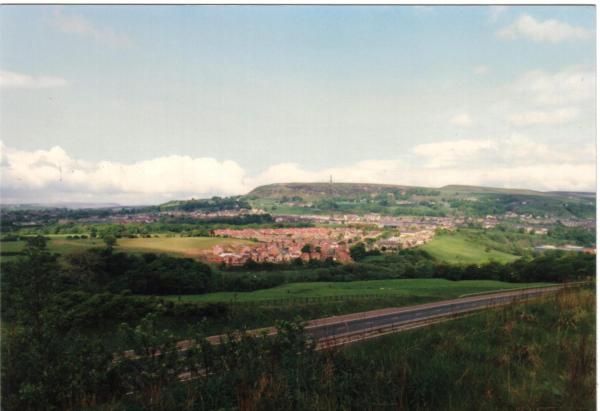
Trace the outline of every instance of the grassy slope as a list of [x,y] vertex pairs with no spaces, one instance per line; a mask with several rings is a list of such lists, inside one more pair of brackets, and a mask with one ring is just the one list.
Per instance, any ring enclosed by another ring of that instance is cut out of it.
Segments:
[[[527,287],[523,284],[514,284],[495,281],[466,281],[454,282],[442,279],[404,279],[396,280],[356,281],[347,283],[327,282],[305,283],[293,283],[270,289],[248,292],[233,293],[225,292],[201,295],[190,295],[182,296],[182,301],[232,301],[235,297],[239,301],[250,301],[332,296],[366,294],[391,295],[397,294],[408,295],[435,295],[447,298],[453,298],[466,294],[505,289],[509,289]],[[177,300],[178,296],[169,296],[165,299]],[[529,288],[535,285],[529,283]]]
[[[192,258],[201,256],[204,249],[209,248],[217,244],[229,244],[235,246],[246,244],[255,244],[246,240],[205,237],[162,237],[156,238],[150,238],[118,239],[115,250],[126,252],[149,252],[166,253],[175,256],[190,257]],[[94,247],[104,247],[104,242],[100,239],[90,239],[68,240],[63,236],[49,236],[53,239],[48,242],[48,250],[53,253],[58,253],[64,255],[76,252],[83,249]],[[25,244],[22,240],[18,242],[4,242],[0,243],[1,251],[20,251]],[[8,261],[17,257],[2,257],[2,261]]]
[[438,236],[430,242],[418,247],[419,248],[428,252],[439,260],[455,263],[459,262],[464,263],[477,263],[493,259],[503,262],[509,262],[518,259],[519,257],[493,250],[486,252],[484,247],[480,245],[471,243],[461,238],[446,236]]

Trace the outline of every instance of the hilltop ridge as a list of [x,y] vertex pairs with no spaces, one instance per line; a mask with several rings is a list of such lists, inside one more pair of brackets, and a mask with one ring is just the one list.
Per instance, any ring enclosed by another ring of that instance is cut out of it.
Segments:
[[251,196],[256,196],[263,199],[277,199],[285,196],[290,197],[299,196],[305,199],[322,199],[339,196],[344,197],[356,197],[367,194],[375,194],[381,191],[391,192],[396,190],[415,189],[419,188],[439,190],[448,195],[458,193],[462,194],[477,193],[483,193],[515,195],[528,195],[562,197],[574,196],[581,197],[595,197],[595,193],[553,192],[546,192],[526,189],[510,188],[500,188],[465,185],[447,185],[439,188],[402,185],[363,183],[333,183],[322,182],[318,183],[279,183],[261,186],[254,189],[246,195]]
[[277,183],[258,187],[251,191],[247,196],[256,196],[260,198],[280,198],[283,196],[300,196],[306,199],[321,199],[338,196],[349,197],[355,197],[366,194],[376,193],[380,191],[389,191],[393,190],[415,188],[415,187],[404,185],[375,184],[369,183]]

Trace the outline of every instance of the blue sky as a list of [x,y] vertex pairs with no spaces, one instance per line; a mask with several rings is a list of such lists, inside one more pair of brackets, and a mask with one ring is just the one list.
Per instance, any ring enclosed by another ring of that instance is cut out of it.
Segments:
[[243,194],[259,184],[289,181],[326,181],[331,173],[336,181],[378,182],[430,186],[474,184],[547,190],[595,190],[595,75],[595,8],[586,6],[510,7],[472,6],[390,7],[262,6],[3,6],[0,15],[0,75],[2,122],[2,202],[20,202],[104,199],[132,204],[217,194]]

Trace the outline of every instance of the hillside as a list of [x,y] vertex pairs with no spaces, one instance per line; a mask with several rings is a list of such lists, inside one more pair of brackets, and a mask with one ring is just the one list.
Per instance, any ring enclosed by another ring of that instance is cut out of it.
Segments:
[[447,191],[452,191],[462,193],[490,193],[497,194],[520,195],[530,195],[541,196],[549,194],[544,192],[532,190],[525,189],[507,188],[483,187],[479,186],[459,185],[446,185],[448,186],[441,187],[440,190]]
[[289,199],[296,195],[308,200],[331,198],[336,196],[345,197],[357,197],[367,194],[376,194],[382,191],[390,191],[409,189],[436,189],[442,192],[441,197],[458,197],[474,194],[494,194],[547,197],[559,197],[589,199],[595,199],[596,194],[587,192],[565,192],[561,191],[545,192],[526,189],[488,187],[464,185],[449,185],[439,188],[400,185],[357,183],[279,183],[257,187],[246,195],[256,196],[262,199],[279,199],[286,195]]
[[402,189],[417,188],[412,186],[398,185],[370,184],[353,183],[280,183],[257,187],[248,194],[248,196],[255,196],[265,199],[278,199],[284,196],[290,197],[299,196],[307,200],[329,198],[338,196],[345,197],[357,197],[362,195],[378,193],[380,191],[388,191]]

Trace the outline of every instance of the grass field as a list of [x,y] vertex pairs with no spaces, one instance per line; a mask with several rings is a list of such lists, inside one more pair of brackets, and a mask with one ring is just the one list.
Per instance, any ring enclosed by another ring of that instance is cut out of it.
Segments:
[[[211,247],[217,244],[237,246],[247,244],[255,244],[249,241],[227,238],[201,237],[168,237],[163,236],[156,238],[132,238],[118,239],[115,250],[126,252],[149,252],[164,253],[180,257],[198,258],[203,254],[203,250]],[[56,236],[50,235],[51,240],[47,245],[49,251],[53,253],[58,253],[62,255],[70,254],[83,249],[94,247],[104,247],[105,245],[101,239],[81,239],[77,240],[67,239],[65,235]],[[25,242],[20,241],[18,242],[2,242],[0,245],[2,251],[20,251],[24,246]],[[17,257],[2,257],[1,261],[9,261]]]
[[[229,301],[236,299],[241,302],[277,299],[284,299],[364,294],[394,295],[398,294],[407,295],[438,295],[447,298],[454,298],[464,294],[529,287],[540,285],[547,285],[547,283],[539,283],[526,285],[483,280],[454,282],[442,279],[402,279],[394,280],[356,281],[347,283],[329,282],[303,283],[295,283],[269,289],[250,292],[235,293],[231,292],[223,292],[200,295],[188,295],[182,296],[182,301],[200,301],[204,302]],[[177,300],[178,296],[168,296],[164,299]]]
[[417,248],[426,251],[439,260],[455,263],[477,263],[493,259],[503,262],[512,262],[520,257],[494,250],[485,251],[485,247],[480,245],[469,242],[462,238],[447,236],[437,236],[430,242]]

